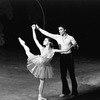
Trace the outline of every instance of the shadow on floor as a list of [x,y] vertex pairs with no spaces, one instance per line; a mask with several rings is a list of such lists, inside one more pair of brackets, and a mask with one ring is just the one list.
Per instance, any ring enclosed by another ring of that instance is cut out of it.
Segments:
[[94,89],[92,89],[86,92],[80,93],[77,97],[69,98],[64,97],[66,98],[59,98],[59,95],[56,95],[48,97],[48,100],[100,100],[100,87]]
[[66,100],[100,100],[100,87],[97,88],[93,89],[92,89],[86,92],[84,92],[80,94],[76,97],[69,99],[63,99]]

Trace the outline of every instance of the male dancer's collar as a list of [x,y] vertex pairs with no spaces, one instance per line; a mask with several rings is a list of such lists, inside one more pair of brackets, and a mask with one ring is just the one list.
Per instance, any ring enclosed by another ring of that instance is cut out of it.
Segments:
[[68,36],[68,34],[66,33],[61,36],[67,38]]

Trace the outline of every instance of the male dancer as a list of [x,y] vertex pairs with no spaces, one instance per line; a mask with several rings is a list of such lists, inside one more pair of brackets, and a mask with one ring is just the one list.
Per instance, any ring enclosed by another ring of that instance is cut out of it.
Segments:
[[[42,29],[37,25],[36,24],[37,29],[43,34],[57,41],[58,45],[59,45],[61,50],[68,50],[68,49],[70,50],[66,52],[62,52],[60,55],[60,70],[61,74],[62,86],[62,94],[58,97],[62,97],[69,96],[67,97],[71,96],[69,97],[77,96],[78,94],[77,86],[77,82],[75,76],[74,59],[73,61],[72,50],[71,51],[72,47],[78,46],[77,42],[76,41],[73,36],[69,35],[66,31],[66,30],[65,26],[62,25],[58,27],[58,30],[60,34],[53,34],[46,31]],[[70,91],[68,84],[68,82],[66,78],[67,72],[68,71],[69,71],[69,75],[71,80],[72,86],[72,91]]]

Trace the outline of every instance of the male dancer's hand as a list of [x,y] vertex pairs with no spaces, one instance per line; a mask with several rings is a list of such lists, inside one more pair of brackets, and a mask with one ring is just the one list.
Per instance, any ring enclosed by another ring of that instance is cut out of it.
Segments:
[[36,29],[38,29],[38,31],[40,27],[36,24]]
[[77,50],[79,50],[79,45],[77,45],[79,44],[75,45],[74,49]]

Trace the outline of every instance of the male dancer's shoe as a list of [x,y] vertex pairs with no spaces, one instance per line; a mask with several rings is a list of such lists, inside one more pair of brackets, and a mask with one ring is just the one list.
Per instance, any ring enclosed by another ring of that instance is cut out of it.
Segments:
[[72,94],[74,93],[70,94],[70,98],[74,98],[78,96],[79,94],[78,93]]
[[71,96],[69,94],[65,95],[66,94],[60,94],[59,97],[62,98],[66,97],[69,98]]

